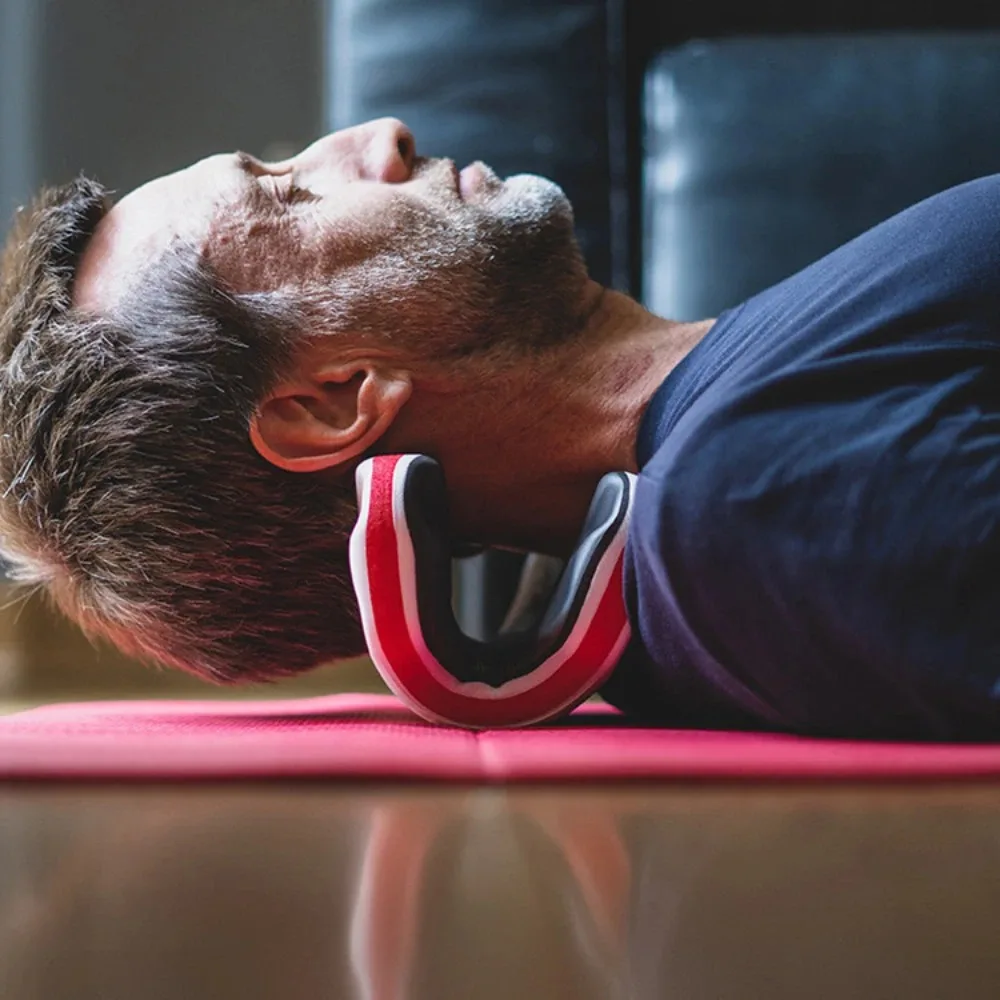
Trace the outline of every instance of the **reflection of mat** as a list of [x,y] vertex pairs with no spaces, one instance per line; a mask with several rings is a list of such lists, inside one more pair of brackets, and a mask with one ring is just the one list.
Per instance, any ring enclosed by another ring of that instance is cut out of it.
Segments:
[[521,730],[473,732],[424,724],[389,696],[337,695],[293,701],[247,702],[102,702],[48,706],[0,718],[0,778],[228,778],[313,777],[487,781],[539,780],[896,778],[909,779],[1000,777],[1000,745],[923,745],[814,740],[773,735],[629,728],[617,714],[600,706],[586,706],[558,724]]

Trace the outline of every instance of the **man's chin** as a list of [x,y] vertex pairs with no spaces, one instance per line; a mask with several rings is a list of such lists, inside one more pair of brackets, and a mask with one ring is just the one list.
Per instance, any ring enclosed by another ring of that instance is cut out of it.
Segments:
[[532,174],[515,174],[505,179],[498,190],[488,199],[490,207],[513,222],[540,225],[557,221],[573,225],[573,212],[569,200],[560,186],[548,178]]

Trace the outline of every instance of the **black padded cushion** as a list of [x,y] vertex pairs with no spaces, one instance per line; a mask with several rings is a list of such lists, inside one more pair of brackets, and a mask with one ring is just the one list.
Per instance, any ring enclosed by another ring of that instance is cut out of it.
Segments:
[[789,275],[879,221],[930,194],[981,175],[1000,171],[1000,33],[759,38],[688,44],[656,58],[647,77],[645,117],[643,298],[657,313],[680,319],[709,317]]

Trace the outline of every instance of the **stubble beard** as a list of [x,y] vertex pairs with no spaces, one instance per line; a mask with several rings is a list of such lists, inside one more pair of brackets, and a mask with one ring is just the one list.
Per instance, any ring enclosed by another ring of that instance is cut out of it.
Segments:
[[[582,304],[588,276],[573,230],[573,213],[568,199],[556,183],[535,175],[522,174],[500,181],[492,174],[467,203],[443,200],[437,211],[411,217],[396,239],[350,272],[338,274],[330,290],[330,308],[342,313],[336,325],[418,354],[426,361],[493,360],[498,364],[516,361],[569,342],[582,326]],[[428,167],[429,190],[433,193],[432,176],[445,180],[442,168],[434,176]]]

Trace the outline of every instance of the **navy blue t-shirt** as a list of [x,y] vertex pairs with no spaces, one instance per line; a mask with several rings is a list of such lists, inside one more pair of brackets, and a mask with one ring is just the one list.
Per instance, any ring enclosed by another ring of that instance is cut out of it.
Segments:
[[959,739],[1000,738],[1000,175],[956,187],[908,209],[783,282],[722,315],[702,341],[667,378],[644,414],[638,442],[640,473],[627,549],[626,598],[634,627],[634,643],[606,689],[607,698],[637,716],[680,725],[751,727],[852,736]]

